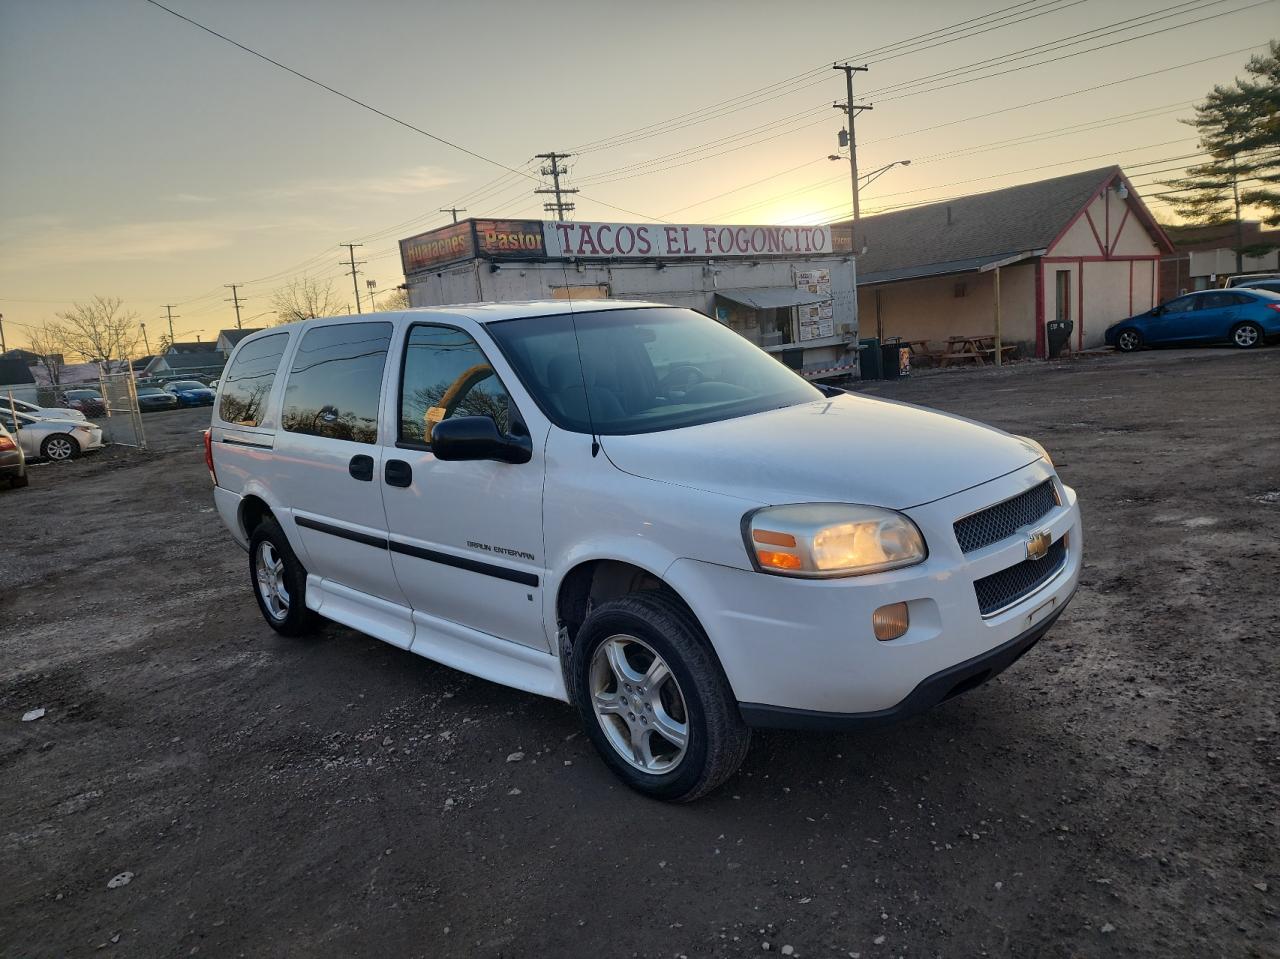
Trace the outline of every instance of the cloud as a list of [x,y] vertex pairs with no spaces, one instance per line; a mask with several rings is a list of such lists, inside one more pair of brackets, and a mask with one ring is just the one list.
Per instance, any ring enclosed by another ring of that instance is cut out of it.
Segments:
[[460,182],[458,177],[448,171],[429,166],[418,166],[398,173],[379,176],[348,178],[314,178],[260,190],[257,195],[272,199],[296,199],[320,196],[341,196],[356,200],[366,200],[372,197],[396,197],[427,193]]
[[179,193],[166,196],[162,198],[169,202],[185,204],[207,204],[216,202],[213,197],[190,193]]

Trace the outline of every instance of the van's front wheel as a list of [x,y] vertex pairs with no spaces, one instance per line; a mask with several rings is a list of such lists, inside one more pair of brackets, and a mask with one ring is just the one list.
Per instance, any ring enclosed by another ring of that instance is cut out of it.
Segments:
[[736,771],[746,753],[750,736],[722,670],[696,622],[680,603],[659,592],[645,592],[604,603],[591,613],[581,627],[573,651],[572,671],[576,686],[575,698],[589,735],[605,762],[631,787],[654,798],[680,802],[692,801],[715,788]]

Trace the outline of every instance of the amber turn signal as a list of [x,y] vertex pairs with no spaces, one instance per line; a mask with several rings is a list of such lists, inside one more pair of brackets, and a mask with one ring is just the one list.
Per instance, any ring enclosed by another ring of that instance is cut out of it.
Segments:
[[908,631],[910,623],[908,604],[904,602],[883,606],[875,610],[872,617],[874,634],[879,641],[887,641],[899,638]]
[[801,558],[797,554],[761,549],[757,549],[756,554],[761,567],[789,570],[801,569],[802,564]]

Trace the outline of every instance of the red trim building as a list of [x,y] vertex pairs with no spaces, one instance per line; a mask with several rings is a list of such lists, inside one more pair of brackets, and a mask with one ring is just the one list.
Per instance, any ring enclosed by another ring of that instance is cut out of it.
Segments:
[[992,333],[995,315],[995,273],[998,266],[1002,336],[1005,343],[1020,345],[1022,355],[1047,356],[1046,323],[1063,318],[1073,323],[1072,346],[1078,349],[1100,346],[1106,326],[1158,303],[1160,255],[1172,252],[1171,243],[1119,166],[1113,166],[861,219],[854,244],[866,250],[858,257],[858,300],[861,335],[944,341],[949,337]]

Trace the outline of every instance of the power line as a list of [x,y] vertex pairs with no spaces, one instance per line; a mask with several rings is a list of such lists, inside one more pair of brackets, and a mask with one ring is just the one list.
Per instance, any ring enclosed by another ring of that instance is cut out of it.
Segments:
[[358,281],[358,273],[357,266],[362,265],[368,261],[360,261],[359,264],[354,260],[354,249],[364,245],[359,243],[347,243],[338,245],[347,248],[349,255],[349,265],[350,269],[349,274],[352,278],[357,314],[362,313],[362,309]]
[[560,177],[568,172],[568,168],[560,162],[571,158],[573,154],[553,152],[536,154],[537,159],[544,159],[549,162],[540,169],[544,177],[551,176],[553,185],[551,189],[541,188],[532,191],[536,194],[553,194],[556,200],[544,204],[544,210],[555,213],[557,221],[564,221],[566,213],[572,212],[576,205],[563,199],[564,195],[571,195],[580,192],[577,188],[562,187]]
[[[149,4],[174,16],[209,34],[302,80],[312,84],[354,105],[371,112],[407,129],[427,137],[434,141],[513,174],[537,181],[537,177],[465,147],[460,144],[426,130],[329,85],[268,56],[168,7],[156,0],[144,0]],[[649,220],[654,218],[584,195],[595,203],[634,216]]]

